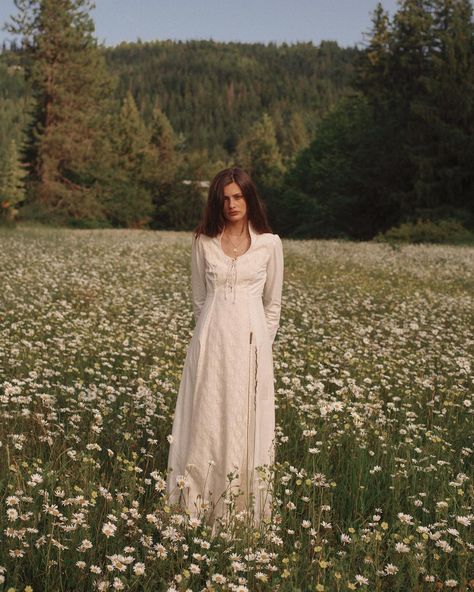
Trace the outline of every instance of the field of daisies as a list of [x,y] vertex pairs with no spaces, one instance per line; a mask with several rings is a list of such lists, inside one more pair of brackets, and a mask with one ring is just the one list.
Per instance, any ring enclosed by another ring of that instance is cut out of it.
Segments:
[[0,590],[12,592],[165,591],[400,591],[474,590],[473,428],[474,424],[473,358],[474,342],[474,248],[451,246],[403,246],[335,241],[284,241],[285,276],[281,325],[274,346],[277,435],[277,461],[272,472],[274,495],[271,520],[252,529],[240,514],[216,531],[167,503],[165,489],[166,467],[173,413],[186,350],[193,328],[190,288],[190,234],[131,230],[70,230],[22,227],[0,230]]

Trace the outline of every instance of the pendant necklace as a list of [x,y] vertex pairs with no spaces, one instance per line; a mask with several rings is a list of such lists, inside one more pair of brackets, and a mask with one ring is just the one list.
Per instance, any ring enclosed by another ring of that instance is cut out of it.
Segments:
[[[243,241],[245,237],[242,239],[240,241],[236,246],[230,238],[230,236],[228,233],[228,239],[231,244],[233,248],[233,252],[236,253],[240,245]],[[242,231],[240,234],[243,234],[243,228]]]

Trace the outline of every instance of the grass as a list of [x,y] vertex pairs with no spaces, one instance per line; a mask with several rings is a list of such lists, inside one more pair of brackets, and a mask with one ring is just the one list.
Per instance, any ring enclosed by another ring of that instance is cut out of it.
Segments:
[[282,319],[274,347],[278,458],[273,473],[275,492],[272,521],[258,530],[249,529],[237,515],[229,527],[212,536],[209,528],[167,504],[164,481],[172,416],[186,351],[193,330],[189,272],[190,233],[127,230],[73,230],[27,227],[0,230],[0,474],[1,502],[0,589],[60,591],[127,590],[337,591],[359,589],[370,591],[474,590],[473,549],[473,340],[474,249],[460,246],[409,245],[392,248],[388,244],[284,240],[285,277]]

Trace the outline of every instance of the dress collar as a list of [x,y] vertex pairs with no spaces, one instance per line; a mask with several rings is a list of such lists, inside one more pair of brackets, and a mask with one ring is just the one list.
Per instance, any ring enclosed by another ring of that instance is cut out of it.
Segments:
[[[249,233],[251,237],[252,244],[253,246],[255,241],[258,236],[258,234],[255,229],[250,220],[248,220],[248,225]],[[217,237],[220,241],[221,236],[222,238],[223,230],[218,233]]]
[[252,245],[258,235],[258,234],[255,230],[252,224],[249,219],[248,224],[249,231],[252,241]]

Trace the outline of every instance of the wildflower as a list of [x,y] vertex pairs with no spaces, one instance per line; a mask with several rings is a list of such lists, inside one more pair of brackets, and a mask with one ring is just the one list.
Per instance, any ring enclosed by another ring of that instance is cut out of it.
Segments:
[[139,562],[134,565],[133,570],[135,574],[135,575],[139,576],[144,574],[145,572],[145,564]]
[[199,566],[193,563],[191,563],[189,567],[189,571],[194,574],[196,574],[200,573],[201,570]]
[[16,509],[12,508],[8,508],[6,514],[7,512],[7,517],[9,521],[15,521],[18,517],[18,513]]
[[472,517],[470,516],[456,516],[456,521],[460,524],[461,524],[465,526],[469,526],[471,525]]
[[106,536],[108,538],[114,535],[117,528],[113,523],[109,522],[106,522],[102,527],[102,531]]
[[222,574],[218,573],[212,575],[212,581],[216,582],[218,584],[223,584],[226,582],[226,578]]
[[177,486],[179,489],[183,489],[189,485],[188,481],[185,476],[181,475],[178,475],[177,478],[176,482]]
[[395,546],[395,550],[400,553],[407,553],[410,551],[410,547],[404,543],[398,542]]
[[443,540],[438,540],[440,541],[436,541],[435,545],[440,548],[445,552],[447,553],[451,553],[453,551],[453,547],[449,545],[449,544],[447,541]]
[[397,514],[398,517],[401,522],[404,523],[412,525],[413,523],[413,518],[411,515],[405,514],[400,512],[400,513]]
[[426,582],[434,582],[435,580],[435,576],[431,575],[426,575],[424,579],[425,579]]
[[93,545],[90,540],[84,539],[79,547],[77,547],[77,550],[81,552],[85,552],[88,548],[89,549],[93,547]]
[[456,580],[452,579],[449,579],[444,582],[447,587],[453,587],[457,586],[458,582]]
[[28,481],[28,485],[32,486],[33,487],[43,482],[43,476],[38,473],[36,473],[31,476],[30,481]]
[[398,567],[392,564],[387,564],[385,567],[384,571],[386,575],[393,575],[397,573],[398,573],[399,569]]
[[369,584],[369,580],[365,577],[359,574],[358,573],[355,577],[356,582],[360,585],[358,586],[367,585]]

